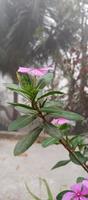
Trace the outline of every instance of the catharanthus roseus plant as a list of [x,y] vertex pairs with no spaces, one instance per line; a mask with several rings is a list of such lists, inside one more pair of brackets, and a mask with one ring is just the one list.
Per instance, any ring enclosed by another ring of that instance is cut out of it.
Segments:
[[[72,185],[70,189],[66,191],[66,190],[61,192],[58,194],[56,199],[59,200],[88,200],[88,180],[83,178],[84,177],[78,177],[76,182],[78,182],[76,184]],[[87,180],[87,184],[85,184],[86,182]]]
[[[76,184],[72,185],[69,190],[65,190],[59,193],[55,199],[54,196],[53,196],[49,186],[46,180],[44,179],[40,179],[45,185],[47,190],[47,194],[48,200],[56,200],[54,199],[59,200],[88,200],[88,182],[87,182],[87,186],[86,184],[85,186],[85,180],[86,182],[88,179],[84,179],[83,177],[78,177],[80,178],[77,178]],[[34,192],[33,194],[27,185],[26,186],[27,190],[31,197],[35,200],[44,200],[42,199],[34,194]]]
[[[63,166],[72,162],[78,165],[80,165],[88,174],[88,167],[87,163],[88,159],[88,147],[84,137],[79,135],[69,137],[69,132],[73,128],[71,127],[75,125],[76,121],[83,121],[84,119],[82,116],[76,113],[65,110],[63,108],[59,100],[59,96],[64,95],[61,91],[55,91],[57,90],[52,91],[50,88],[46,93],[45,89],[48,84],[50,87],[50,83],[52,79],[52,77],[51,68],[47,67],[43,68],[23,67],[19,67],[19,68],[17,72],[18,84],[13,84],[7,87],[11,90],[21,95],[25,98],[25,102],[27,103],[9,103],[13,106],[18,110],[21,111],[21,116],[11,123],[9,127],[9,131],[14,131],[22,128],[32,124],[33,123],[37,126],[31,130],[33,131],[30,132],[19,141],[16,145],[14,151],[14,155],[18,155],[26,151],[36,140],[41,133],[43,131],[49,135],[49,137],[43,141],[42,146],[46,147],[53,144],[60,144],[64,146],[64,147],[69,153],[68,159],[59,161],[51,168],[54,169]],[[84,191],[85,186],[88,189],[86,186],[88,184],[88,180],[87,179],[81,184],[83,185],[79,184],[74,187],[71,188],[70,192],[69,192],[65,194],[64,195],[62,200],[67,200],[67,198],[73,200],[84,200],[88,199],[85,195],[88,195]],[[75,187],[79,189],[76,193]],[[52,96],[55,96],[54,101],[52,97]],[[58,200],[62,199],[60,198],[60,195]]]
[[[62,144],[69,153],[69,158],[66,160],[59,161],[53,168],[55,168],[60,167],[69,163],[70,162],[72,162],[83,167],[88,173],[88,168],[87,163],[88,159],[87,152],[87,145],[83,137],[79,135],[75,136],[69,138],[68,134],[70,129],[74,125],[76,121],[82,121],[83,119],[84,118],[80,115],[76,113],[67,111],[62,108],[59,101],[56,99],[57,95],[58,97],[64,94],[60,91],[53,91],[50,89],[46,92],[44,92],[44,89],[48,84],[49,86],[52,78],[52,75],[51,68],[47,67],[43,68],[23,67],[19,67],[18,72],[17,70],[18,85],[14,84],[8,86],[9,89],[21,95],[25,98],[27,103],[26,104],[20,103],[12,103],[10,104],[16,108],[16,109],[21,111],[22,115],[10,124],[9,129],[10,130],[17,130],[26,126],[32,123],[33,121],[36,125],[36,127],[19,141],[16,146],[14,150],[14,155],[18,155],[26,151],[35,141],[42,131],[46,132],[49,136],[48,138],[43,141],[43,147],[47,147],[48,145],[55,144]],[[56,100],[52,100],[51,96],[55,96],[55,99]]]

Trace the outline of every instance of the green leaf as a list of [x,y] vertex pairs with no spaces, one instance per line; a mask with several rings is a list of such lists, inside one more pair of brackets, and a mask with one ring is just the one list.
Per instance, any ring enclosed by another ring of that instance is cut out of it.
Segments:
[[42,131],[42,127],[38,127],[34,129],[31,133],[32,134],[28,134],[17,143],[14,150],[14,155],[16,156],[26,151],[35,141],[41,132]]
[[42,142],[42,146],[45,148],[53,144],[55,144],[59,143],[57,139],[52,137],[49,137]]
[[70,141],[70,143],[73,149],[74,147],[74,150],[77,146],[85,144],[84,143],[84,138],[81,136],[77,136],[73,137]]
[[45,132],[51,136],[52,137],[59,140],[60,138],[61,140],[62,135],[58,128],[51,124],[45,123],[44,126]]
[[76,183],[78,183],[82,182],[85,178],[83,177],[78,177],[76,181]]
[[12,122],[11,123],[8,128],[8,131],[14,131],[22,128],[26,126],[33,121],[36,117],[35,115],[29,116],[31,115],[25,115],[23,116],[22,116],[18,118]]
[[56,94],[58,95],[59,93],[59,95],[64,94],[62,92],[58,91],[52,91],[48,92],[37,99],[39,100],[43,98],[48,96],[52,96]]
[[45,179],[41,179],[44,183],[46,187],[48,196],[48,200],[54,200],[52,193],[46,180]]
[[15,109],[20,112],[26,114],[27,115],[28,114],[32,115],[30,114],[35,114],[36,116],[37,112],[37,111],[32,109],[28,109],[24,107],[18,106],[16,106]]
[[39,102],[41,106],[39,107],[44,107],[45,104],[47,100],[47,97],[44,101],[40,102]]
[[60,167],[61,167],[68,164],[71,160],[63,160],[58,162],[57,161],[56,165],[53,165],[55,166],[51,169],[54,169]]
[[[82,164],[86,162],[88,159],[87,157],[84,157],[84,155],[78,151],[76,151],[75,154],[79,160]],[[70,153],[69,156],[72,162],[78,165],[80,165],[80,164],[74,156]]]
[[[40,181],[42,181],[45,185],[47,190],[48,200],[54,200],[52,193],[46,180],[45,179],[41,179],[40,177]],[[41,200],[41,199],[31,192],[28,186],[26,185],[28,184],[25,184],[28,192],[32,197],[34,200]]]
[[14,106],[17,111],[18,109],[18,111],[23,113],[26,114],[36,114],[38,112],[36,110],[32,110],[34,109],[28,105],[23,104],[19,103],[8,103],[13,106]]
[[64,124],[60,125],[59,129],[62,131],[67,131],[65,132],[69,131],[70,127],[71,128],[70,124]]
[[62,200],[64,194],[68,192],[72,192],[69,190],[65,190],[61,192],[57,195],[56,200]]
[[42,89],[46,86],[46,83],[44,79],[40,79],[37,85],[37,88]]
[[32,81],[33,81],[31,76],[27,75],[29,74],[24,74],[20,73],[22,74],[18,73],[17,72],[17,77],[21,85],[21,86],[25,87],[27,85],[32,85]]
[[65,111],[59,108],[60,109],[53,107],[45,107],[41,108],[41,111],[45,112],[49,114],[54,117],[62,117],[70,120],[79,121],[84,119],[83,116],[82,116],[79,114],[72,112]]
[[25,185],[28,192],[32,197],[34,200],[41,200],[41,199],[31,192],[31,191],[27,185],[26,183]]
[[31,84],[30,86],[30,84],[23,87],[24,86],[20,87],[22,86],[18,86],[13,84],[7,87],[7,88],[13,91],[14,92],[15,92],[25,97],[26,98],[30,99],[34,99],[36,96],[38,92],[38,89],[33,87]]
[[18,106],[23,107],[27,109],[32,109],[30,110],[34,109],[28,105],[27,105],[20,103],[8,103],[11,105],[15,107],[16,107]]
[[83,154],[84,155],[88,157],[88,144],[85,144]]
[[11,86],[7,86],[7,88],[14,92],[17,92],[15,93],[19,94],[24,97],[29,99],[30,98],[30,94],[24,90],[18,85],[14,84],[9,85]]
[[51,73],[47,73],[49,74],[44,75],[42,79],[41,77],[38,82],[37,87],[39,89],[43,89],[46,85],[50,84],[51,81],[53,77],[53,74]]
[[54,73],[51,72],[47,73],[47,74],[43,76],[44,82],[45,80],[46,85],[49,85],[51,82],[53,78],[53,74]]
[[59,108],[63,106],[62,102],[59,100],[48,100],[47,102],[46,100],[45,107],[53,106],[51,107],[59,107]]
[[24,91],[20,85],[15,84],[11,84],[6,87],[14,92],[15,92],[19,93],[17,92],[21,93],[23,91]]
[[12,84],[14,83],[10,84],[7,84],[7,88],[12,90],[16,89],[15,90],[19,88],[19,85],[17,84]]

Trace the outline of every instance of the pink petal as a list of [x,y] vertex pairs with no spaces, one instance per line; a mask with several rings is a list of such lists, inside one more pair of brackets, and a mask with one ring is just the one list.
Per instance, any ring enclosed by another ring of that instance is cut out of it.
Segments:
[[48,72],[49,69],[52,69],[50,67],[46,67],[42,68],[44,67],[39,68],[35,68],[31,67],[27,68],[28,67],[19,67],[18,72],[25,73],[27,73],[33,76],[40,76],[38,77],[43,76]]
[[80,200],[88,200],[88,197],[80,197]]
[[79,197],[74,197],[74,199],[69,199],[72,200],[79,200]]
[[26,67],[19,67],[18,72],[25,73],[29,73],[29,71],[30,69]]
[[75,192],[76,193],[81,193],[82,185],[82,183],[78,183],[76,184],[75,184],[71,186],[71,190]]
[[38,68],[41,70],[39,71],[46,72],[51,68],[45,67],[43,68]]
[[[81,192],[82,195],[88,195],[88,185],[87,185],[87,187],[85,186],[84,185],[82,186],[82,192]],[[87,183],[88,184],[88,183]]]
[[88,188],[88,180],[85,180],[81,183],[84,183],[82,184]]
[[[74,193],[72,192],[68,192],[64,194],[62,198],[62,200],[72,200],[70,199],[74,198]],[[76,198],[76,200],[77,200],[77,199]]]
[[50,122],[54,125],[58,125],[58,119],[54,119]]
[[39,71],[46,72],[47,74],[48,70],[52,70],[52,67],[42,67],[37,69],[41,70]]
[[63,118],[56,118],[58,119],[53,119],[51,123],[55,125],[61,125],[66,124],[70,124],[70,120]]
[[58,120],[58,124],[62,125],[65,124],[69,124],[69,120],[68,120],[64,118],[59,118]]
[[30,68],[29,74],[36,76],[40,76],[38,77],[45,75],[48,71],[50,68],[46,67],[48,68]]
[[40,76],[38,77],[45,75],[47,73],[44,71],[39,70],[41,69],[32,69],[29,73],[32,75],[36,76]]
[[72,191],[73,191],[77,194],[78,193],[81,195],[79,196],[86,195],[88,194],[88,188],[84,186],[83,187],[83,183],[78,183],[76,184],[71,187]]

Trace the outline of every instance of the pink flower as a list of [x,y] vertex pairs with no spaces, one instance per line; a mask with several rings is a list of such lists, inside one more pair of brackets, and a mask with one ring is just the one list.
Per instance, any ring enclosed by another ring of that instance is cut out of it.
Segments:
[[46,67],[42,68],[44,67],[40,68],[36,68],[30,67],[32,68],[23,67],[19,67],[18,72],[30,74],[30,75],[40,77],[41,76],[45,76],[43,75],[47,74],[49,69],[53,69],[52,68]]
[[61,125],[66,124],[70,124],[72,122],[70,120],[63,118],[56,118],[58,119],[53,119],[51,123],[55,125]]
[[27,73],[25,74],[29,73],[29,71],[30,69],[26,67],[19,67],[18,72],[23,73]]
[[84,187],[82,183],[77,183],[79,184],[76,184],[71,187],[71,191],[66,193],[63,195],[62,200],[88,200],[88,197],[85,196],[88,195],[88,188]]
[[86,180],[83,180],[82,184],[86,187],[88,188],[88,179],[84,179]]

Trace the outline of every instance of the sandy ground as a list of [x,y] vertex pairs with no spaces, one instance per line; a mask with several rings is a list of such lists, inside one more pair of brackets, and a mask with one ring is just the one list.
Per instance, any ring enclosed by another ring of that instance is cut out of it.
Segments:
[[45,188],[44,186],[40,184],[39,179],[39,177],[45,178],[48,182],[53,192],[54,196],[58,193],[57,192],[67,188],[70,184],[75,183],[75,181],[76,177],[86,175],[81,167],[77,166],[78,165],[68,164],[68,165],[61,168],[55,170],[51,170],[51,168],[55,163],[61,159],[66,159],[68,158],[68,154],[64,151],[63,147],[53,145],[45,149],[41,147],[41,144],[35,144],[25,153],[20,156],[16,157],[13,154],[14,145],[15,145],[17,141],[16,140],[12,141],[5,139],[0,139],[0,200],[32,200],[32,196],[31,198],[26,190],[25,183],[27,183],[32,192],[39,195],[42,199],[42,200],[46,200],[47,198]]

